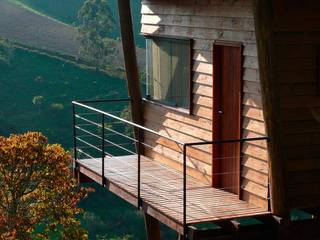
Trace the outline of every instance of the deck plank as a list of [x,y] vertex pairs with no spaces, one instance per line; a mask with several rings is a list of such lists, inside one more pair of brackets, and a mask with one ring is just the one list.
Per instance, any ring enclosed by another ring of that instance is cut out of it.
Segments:
[[[161,214],[176,223],[181,229],[183,216],[183,177],[182,173],[163,164],[143,156],[141,159],[141,196],[143,203],[152,208],[152,212],[156,215]],[[242,217],[268,214],[268,212],[261,208],[252,204],[238,199],[237,195],[215,188],[200,182],[191,176],[187,176],[187,223],[192,224],[211,221],[217,221]],[[128,155],[130,156],[112,157],[105,157],[105,176],[108,183],[113,185],[117,190],[116,194],[133,204],[135,199],[137,199],[137,155]],[[81,167],[101,177],[101,168],[102,166],[101,159],[82,159],[77,161]],[[123,194],[118,192],[123,190]],[[100,179],[96,176],[95,179]]]

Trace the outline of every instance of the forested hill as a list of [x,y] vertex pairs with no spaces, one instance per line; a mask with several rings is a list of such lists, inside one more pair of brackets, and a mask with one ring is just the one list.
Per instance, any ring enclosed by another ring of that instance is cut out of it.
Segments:
[[[9,0],[16,2],[21,3],[43,14],[58,20],[67,24],[76,25],[77,21],[77,15],[78,11],[86,0],[26,0]],[[133,12],[134,28],[135,38],[137,46],[144,48],[145,44],[145,40],[140,34],[140,21],[141,17],[140,12],[140,0],[131,0],[132,12]],[[109,5],[111,9],[114,14],[113,15],[117,22],[118,18],[117,9],[117,0],[108,0]],[[113,39],[120,37],[119,31],[119,27],[116,27],[111,33],[110,37],[115,38]]]

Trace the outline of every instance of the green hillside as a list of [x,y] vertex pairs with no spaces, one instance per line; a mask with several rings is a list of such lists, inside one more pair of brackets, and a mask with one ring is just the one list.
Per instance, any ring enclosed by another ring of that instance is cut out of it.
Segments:
[[[49,138],[50,143],[59,143],[69,150],[72,145],[72,118],[71,101],[75,99],[118,98],[127,96],[126,81],[97,72],[80,68],[72,64],[40,54],[18,49],[16,49],[9,65],[0,61],[0,102],[1,106],[0,113],[0,135],[7,136],[12,133],[22,133],[28,131],[41,131]],[[133,237],[128,239],[144,240],[145,236],[143,216],[135,208],[104,189],[94,184],[93,187],[97,189],[95,193],[91,193],[88,198],[82,201],[80,205],[85,211],[81,220],[84,227],[89,231],[90,239],[113,239],[114,235],[120,237],[128,235]],[[164,239],[175,239],[175,234],[166,228],[162,228]],[[117,104],[113,105],[111,111],[120,111],[126,106]],[[33,99],[37,96],[42,96],[43,102],[39,105],[35,105]],[[105,237],[97,238],[98,234]]]
[[[31,8],[39,12],[51,17],[68,24],[76,24],[77,20],[77,13],[80,8],[85,1],[86,0],[25,0],[11,0],[16,1],[22,3]],[[140,10],[140,0],[131,0],[134,23],[134,29],[137,46],[141,47],[145,47],[145,41],[143,37],[139,35],[140,29],[140,21],[141,17]],[[114,18],[118,20],[117,0],[109,0],[109,4],[111,9],[114,14]],[[118,38],[120,35],[119,31],[119,27],[115,27],[117,28],[111,33],[110,37],[114,38]]]
[[[64,147],[69,148],[72,142],[71,135],[72,135],[71,101],[75,99],[89,99],[114,97],[127,95],[126,84],[124,80],[113,78],[104,74],[93,71],[86,70],[60,60],[50,58],[46,56],[17,49],[10,65],[1,64],[0,69],[1,73],[0,78],[0,91],[1,95],[0,102],[1,106],[0,117],[0,135],[7,135],[10,133],[19,133],[31,130],[41,131],[48,136],[50,141],[61,143]],[[33,104],[33,98],[36,96],[43,96],[43,102],[40,106]]]

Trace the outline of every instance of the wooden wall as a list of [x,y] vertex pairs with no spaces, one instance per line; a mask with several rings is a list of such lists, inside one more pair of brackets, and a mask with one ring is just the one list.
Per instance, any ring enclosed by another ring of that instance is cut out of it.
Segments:
[[320,8],[320,3],[316,1],[295,1],[293,2],[282,0],[282,4],[274,3],[275,16],[273,30],[273,38],[275,49],[276,61],[276,88],[278,100],[280,107],[280,114],[282,142],[282,152],[284,163],[284,171],[285,178],[287,199],[289,207],[309,207],[320,206],[320,47],[320,18],[319,14]]
[[[243,89],[242,138],[265,136],[265,130],[261,99],[257,53],[252,4],[250,0],[227,1],[223,0],[186,0],[182,1],[176,0],[166,1],[142,0],[142,27],[141,32],[144,34],[188,37],[194,39],[193,52],[193,98],[194,106],[193,115],[176,112],[151,103],[145,103],[145,126],[177,139],[186,142],[212,140],[212,97],[213,91],[212,86],[213,82],[212,47],[215,40],[222,40],[240,42],[244,45],[243,58]],[[260,142],[254,143],[244,143],[242,147],[241,174],[241,198],[268,209],[268,156],[265,142]],[[146,151],[147,154],[178,169],[181,169],[182,156],[180,147],[166,140],[149,135],[145,135],[146,140],[153,149]],[[204,146],[199,149],[193,149],[188,152],[188,173],[206,183],[211,183],[212,162],[211,151],[211,146]]]

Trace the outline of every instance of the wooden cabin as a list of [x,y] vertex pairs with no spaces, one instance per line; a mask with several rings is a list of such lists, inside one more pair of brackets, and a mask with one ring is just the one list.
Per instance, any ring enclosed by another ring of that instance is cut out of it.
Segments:
[[[128,48],[132,42],[129,8],[125,11],[127,18],[120,17],[124,43],[124,48],[133,124],[86,102],[74,102],[75,138],[75,168],[82,178],[86,176],[104,185],[111,191],[144,211],[149,239],[160,239],[158,221],[166,224],[187,239],[199,239],[204,236],[210,239],[223,236],[227,239],[238,239],[239,235],[229,228],[244,229],[237,219],[254,217],[273,230],[271,239],[283,239],[309,235],[309,239],[318,239],[320,196],[320,17],[320,2],[312,0],[161,0],[141,0],[141,32],[146,38],[146,68],[145,99],[140,97],[133,51]],[[115,147],[122,145],[104,137],[107,132],[118,132],[120,128],[105,127],[108,118],[130,126],[134,132],[133,138],[134,150],[129,153],[115,156],[106,150],[105,141]],[[81,127],[80,120],[102,127],[102,157],[92,156],[79,147],[79,142],[95,146],[77,136],[78,132],[90,131]],[[290,220],[290,209],[301,209],[311,216],[302,226]],[[218,224],[221,228],[203,233],[195,225],[208,222]],[[78,107],[102,116],[102,121],[85,118],[85,111],[76,112]],[[131,5],[125,0],[119,0],[119,6]],[[275,222],[278,228],[274,230]]]

